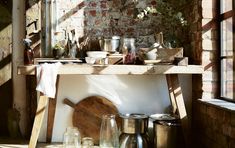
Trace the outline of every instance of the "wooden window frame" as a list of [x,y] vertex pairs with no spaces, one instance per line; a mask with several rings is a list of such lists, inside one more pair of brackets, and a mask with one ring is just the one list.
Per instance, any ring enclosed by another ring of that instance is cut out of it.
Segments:
[[[223,96],[222,89],[222,64],[221,64],[223,59],[227,59],[232,58],[233,62],[233,80],[234,82],[235,78],[235,1],[233,0],[232,3],[232,10],[225,12],[221,14],[219,13],[221,12],[220,5],[221,0],[217,0],[217,19],[218,37],[218,50],[219,56],[218,60],[219,66],[218,71],[219,69],[219,85],[218,90],[220,99],[226,100],[229,101],[235,102],[235,95],[234,91],[233,94],[232,98],[228,98]],[[221,22],[232,17],[232,21],[233,37],[233,56],[222,56],[221,37]],[[233,90],[235,89],[235,83],[233,82]]]

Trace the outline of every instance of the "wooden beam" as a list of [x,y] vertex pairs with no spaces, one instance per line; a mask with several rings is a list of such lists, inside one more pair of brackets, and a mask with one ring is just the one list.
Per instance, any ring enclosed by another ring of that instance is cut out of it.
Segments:
[[173,104],[173,109],[178,112],[177,113],[181,121],[181,123],[184,139],[186,146],[186,147],[190,147],[191,143],[190,131],[189,126],[189,122],[183,97],[181,87],[179,83],[178,76],[177,74],[173,74],[171,75],[166,75],[168,87],[169,92],[170,96],[171,103]]
[[29,144],[29,148],[35,148],[36,146],[39,134],[42,124],[45,112],[46,112],[46,110],[48,102],[48,97],[46,96],[42,96],[42,94],[39,98],[37,109],[35,117],[32,131]]

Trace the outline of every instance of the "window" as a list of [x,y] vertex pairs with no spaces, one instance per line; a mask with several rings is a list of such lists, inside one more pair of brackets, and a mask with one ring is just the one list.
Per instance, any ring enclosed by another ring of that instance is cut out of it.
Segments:
[[219,22],[220,28],[219,32],[220,56],[220,85],[220,97],[226,99],[232,100],[235,101],[235,54],[234,56],[235,48],[235,19],[234,12],[235,4],[234,0],[220,0],[219,7]]

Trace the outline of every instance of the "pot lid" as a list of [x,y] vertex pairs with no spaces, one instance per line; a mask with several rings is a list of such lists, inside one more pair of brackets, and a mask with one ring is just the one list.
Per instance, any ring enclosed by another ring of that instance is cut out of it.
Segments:
[[169,121],[179,119],[169,114],[152,114],[154,115],[150,115],[150,117],[153,121],[157,121],[155,120],[160,121]]
[[112,36],[112,39],[120,39],[120,36]]
[[149,117],[145,114],[139,114],[133,113],[131,114],[120,114],[121,119],[122,118],[126,118],[131,119],[129,118],[134,119],[142,119],[147,118]]

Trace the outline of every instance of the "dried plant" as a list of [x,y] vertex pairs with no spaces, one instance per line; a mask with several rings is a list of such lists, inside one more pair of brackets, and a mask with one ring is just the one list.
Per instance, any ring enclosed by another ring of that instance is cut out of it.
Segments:
[[[186,30],[187,28],[187,22],[184,17],[182,12],[179,9],[180,6],[175,6],[169,1],[160,0],[156,0],[156,6],[149,6],[143,9],[138,9],[138,13],[139,12],[136,16],[137,23],[138,22],[150,21],[151,22],[151,26],[154,26],[155,30],[153,31],[158,32],[163,32],[164,36],[164,40],[168,43],[170,43],[172,47],[181,46],[182,46],[183,42],[181,38],[182,32]],[[183,6],[184,1],[185,0],[180,0],[179,4]]]

